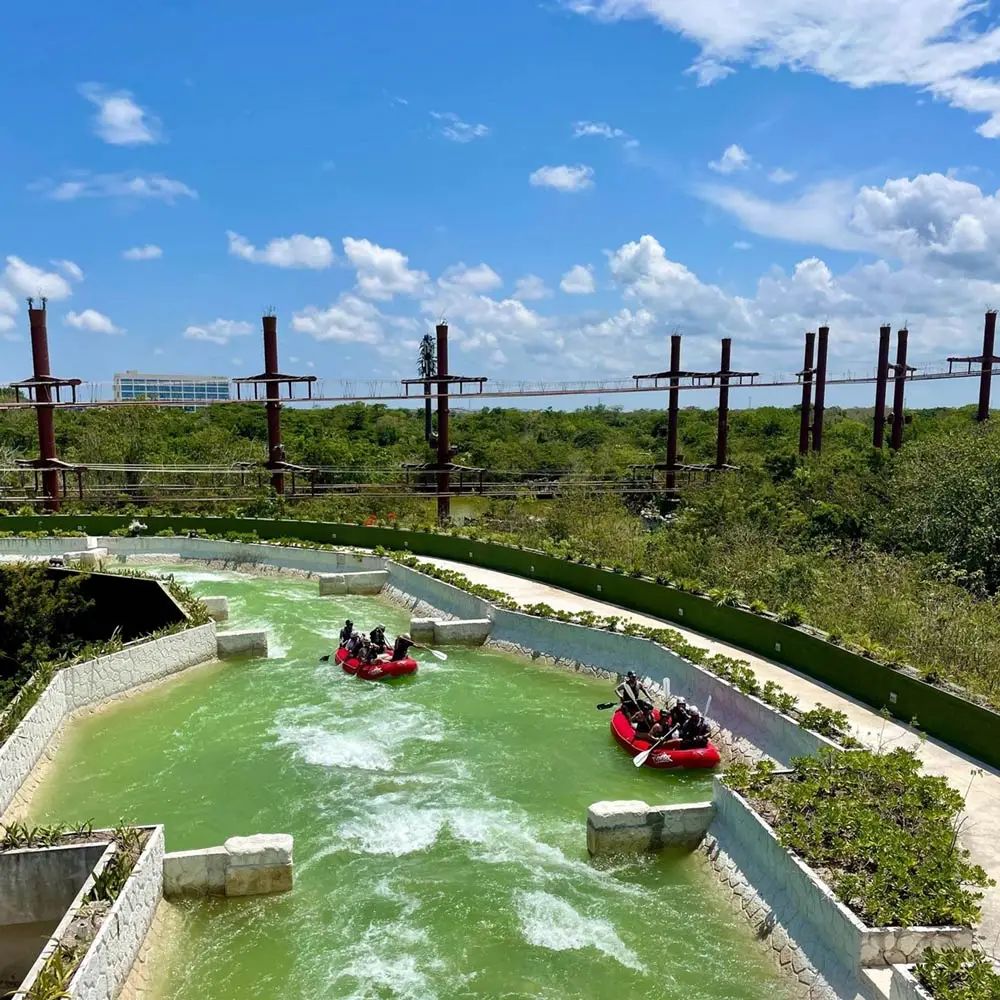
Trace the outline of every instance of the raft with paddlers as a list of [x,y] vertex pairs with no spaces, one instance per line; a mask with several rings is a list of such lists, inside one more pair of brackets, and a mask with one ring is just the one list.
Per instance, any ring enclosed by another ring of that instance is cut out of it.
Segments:
[[[647,755],[640,765],[660,769],[709,769],[718,765],[721,759],[718,749],[709,741],[705,747],[689,747],[680,739],[653,740],[636,736],[636,731],[620,708],[614,712],[611,721],[611,731],[617,743],[633,757],[637,758],[643,754]],[[657,720],[660,714],[654,710]]]
[[351,657],[347,650],[342,647],[337,649],[335,656],[336,662],[340,664],[345,673],[358,676],[364,679],[390,679],[415,673],[418,668],[418,663],[410,657],[405,657],[399,660],[392,660],[390,654],[382,654],[370,662],[362,663],[355,657]]

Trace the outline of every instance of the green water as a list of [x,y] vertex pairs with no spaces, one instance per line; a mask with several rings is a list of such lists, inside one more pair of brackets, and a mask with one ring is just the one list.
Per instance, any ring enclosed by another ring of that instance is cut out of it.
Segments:
[[448,663],[424,663],[418,676],[390,685],[363,682],[316,662],[348,613],[357,623],[385,622],[391,633],[406,626],[406,615],[374,598],[318,599],[315,582],[191,570],[190,565],[177,574],[201,593],[229,595],[232,627],[267,626],[271,635],[271,659],[202,668],[72,724],[49,777],[33,802],[33,819],[164,822],[170,851],[214,845],[235,833],[288,832],[295,836],[296,889],[288,895],[239,901],[185,902],[181,941],[164,971],[162,997],[207,1000],[318,998],[612,997],[759,998],[781,993],[781,985],[697,859],[659,856],[591,864],[585,850],[587,804],[606,797],[685,802],[710,796],[710,776],[637,770],[609,737],[607,714],[593,710],[610,692],[610,684],[479,650],[450,650]]

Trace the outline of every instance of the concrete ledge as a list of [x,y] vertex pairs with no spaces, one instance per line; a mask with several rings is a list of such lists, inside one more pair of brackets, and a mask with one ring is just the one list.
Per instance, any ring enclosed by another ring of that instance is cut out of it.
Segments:
[[263,630],[237,630],[217,633],[217,654],[220,658],[228,656],[241,655],[247,655],[255,657],[266,657],[268,653],[268,645],[267,632]]
[[319,596],[325,596],[345,594],[379,594],[390,576],[386,570],[372,570],[368,571],[328,574],[319,574]]
[[166,854],[163,859],[163,892],[165,897],[217,895],[231,897],[269,894],[287,891],[293,887],[293,836],[285,834],[258,834],[228,838],[223,846]]
[[492,621],[488,618],[446,620],[432,618],[411,618],[410,627],[410,635],[417,642],[434,642],[440,644],[455,644],[482,645],[490,635]]
[[889,991],[889,1000],[931,1000],[930,996],[917,980],[912,973],[914,965],[893,965]]
[[588,808],[587,834],[588,851],[592,855],[632,853],[660,850],[666,847],[680,847],[694,849],[701,841],[714,817],[715,809],[713,802],[672,805],[651,806],[639,799],[596,802]]
[[229,604],[228,597],[224,596],[206,596],[201,599],[208,610],[210,616],[216,621],[226,621],[229,617]]

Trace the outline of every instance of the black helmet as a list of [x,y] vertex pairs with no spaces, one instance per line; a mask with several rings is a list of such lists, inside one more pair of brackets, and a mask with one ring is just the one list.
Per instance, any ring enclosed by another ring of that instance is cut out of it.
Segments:
[[345,620],[345,627],[349,628],[354,626],[353,625],[353,621],[349,619]]
[[636,679],[636,675],[633,671],[629,670],[626,675],[626,678],[632,680]]
[[382,624],[377,624],[374,630],[375,631],[380,632],[384,632],[386,627],[386,626]]

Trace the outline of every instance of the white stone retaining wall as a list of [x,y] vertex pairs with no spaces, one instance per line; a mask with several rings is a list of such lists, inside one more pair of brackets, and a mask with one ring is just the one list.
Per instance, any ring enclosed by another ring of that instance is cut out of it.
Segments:
[[428,642],[438,644],[453,644],[482,645],[490,635],[493,624],[489,618],[473,619],[448,619],[413,617],[410,622],[409,635],[417,642]]
[[[0,557],[35,557],[61,556],[68,551],[83,550],[88,547],[86,535],[70,537],[46,537],[29,539],[18,537],[0,538]],[[3,531],[3,520],[0,516],[0,531]]]
[[384,570],[358,570],[341,573],[319,574],[319,596],[355,594],[378,594],[388,582],[389,573]]
[[911,963],[904,965],[893,965],[890,983],[890,1000],[932,1000],[929,994],[920,984],[912,973],[914,967]]
[[389,583],[419,603],[425,604],[444,612],[453,618],[463,620],[494,618],[496,611],[492,604],[461,589],[390,560],[383,560],[389,573]]
[[831,964],[858,976],[862,967],[882,967],[914,960],[928,947],[961,947],[973,944],[973,930],[964,928],[867,928],[832,892],[801,859],[780,845],[773,831],[746,800],[717,777],[715,781],[716,818],[711,830],[719,844],[747,876],[758,892],[780,914],[793,914],[788,931],[826,977]]
[[5,812],[67,715],[121,693],[216,657],[216,625],[212,622],[153,640],[132,643],[118,652],[58,670],[49,685],[0,749],[0,816]]
[[231,630],[216,633],[217,653],[220,658],[239,655],[258,657],[266,657],[268,653],[268,634],[266,630]]
[[587,835],[588,852],[593,855],[629,853],[660,850],[666,847],[694,848],[700,843],[714,816],[714,804],[710,802],[653,806],[639,800],[618,800],[593,803],[588,810]]
[[190,895],[223,895],[231,897],[274,893],[291,890],[293,881],[292,863],[293,837],[285,834],[259,835],[229,838],[223,846],[165,854],[163,861],[163,893],[166,898]]
[[133,871],[100,928],[70,984],[69,991],[74,1000],[113,1000],[125,982],[152,923],[157,906],[162,897],[164,842],[163,826],[156,826],[152,831]]

